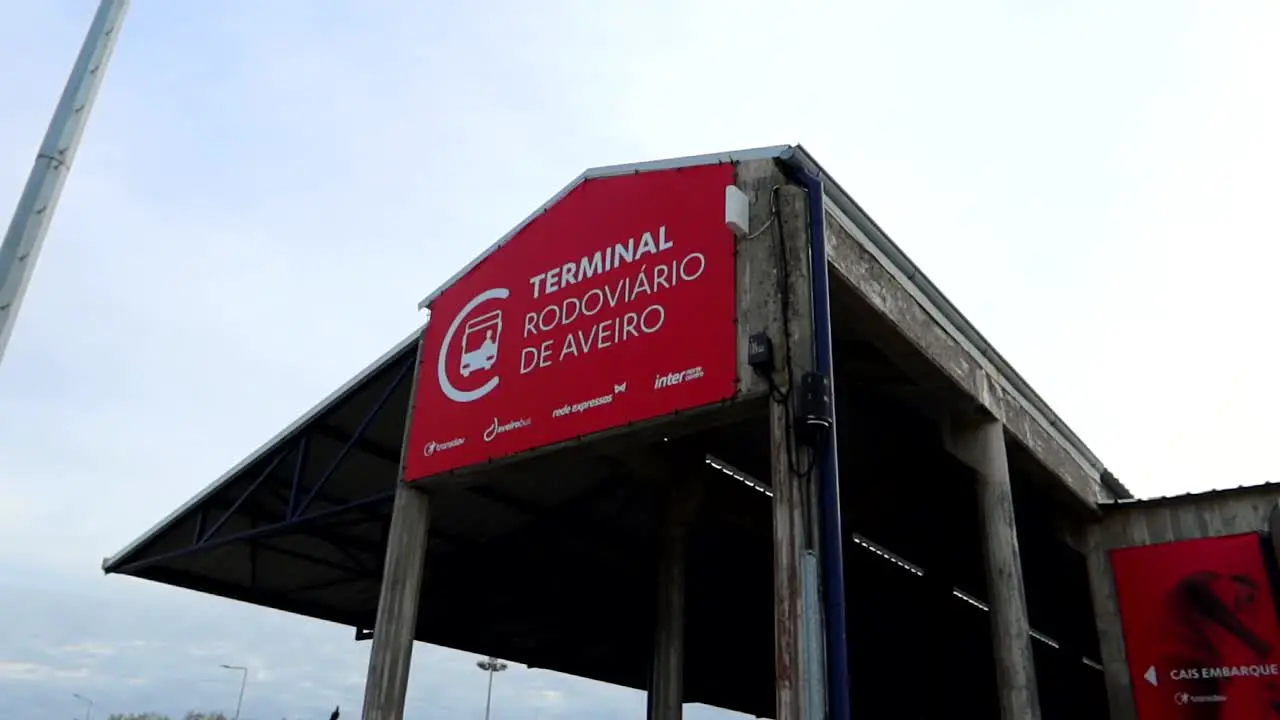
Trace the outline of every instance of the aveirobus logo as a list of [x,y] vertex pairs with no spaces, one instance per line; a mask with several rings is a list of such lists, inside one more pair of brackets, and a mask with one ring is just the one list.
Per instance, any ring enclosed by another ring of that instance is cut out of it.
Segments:
[[472,390],[460,390],[450,382],[448,370],[449,352],[460,327],[463,331],[460,340],[462,346],[458,372],[464,377],[470,377],[473,373],[491,371],[497,361],[503,322],[501,310],[491,311],[467,321],[468,316],[482,303],[492,300],[506,300],[511,292],[505,288],[493,288],[480,293],[470,300],[455,316],[445,335],[438,352],[437,376],[440,387],[444,395],[455,402],[462,403],[472,402],[484,397],[498,386],[500,379],[496,374],[479,387]]
[[442,442],[433,441],[429,442],[424,446],[423,455],[426,457],[431,457],[437,452],[444,451],[461,446],[465,443],[465,439],[460,437]]
[[492,423],[485,431],[483,435],[485,442],[492,442],[498,435],[529,426],[533,423],[530,418],[524,418],[501,423],[497,417],[494,417]]

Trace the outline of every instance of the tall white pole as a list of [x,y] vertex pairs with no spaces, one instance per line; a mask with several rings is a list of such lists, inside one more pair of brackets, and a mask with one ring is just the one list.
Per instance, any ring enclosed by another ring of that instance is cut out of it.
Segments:
[[33,167],[0,247],[0,363],[3,358],[19,309],[93,104],[105,72],[130,0],[101,0],[99,6],[40,147]]

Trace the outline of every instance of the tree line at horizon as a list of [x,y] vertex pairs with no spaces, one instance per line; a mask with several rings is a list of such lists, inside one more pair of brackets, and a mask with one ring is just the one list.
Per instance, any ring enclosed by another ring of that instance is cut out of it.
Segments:
[[[171,716],[155,713],[116,713],[108,716],[107,720],[174,720]],[[204,713],[193,711],[189,711],[179,720],[229,720],[227,715],[220,712],[208,713]]]
[[[172,718],[171,716],[157,713],[116,713],[108,716],[107,720],[230,720],[226,714],[221,712],[214,712],[206,713],[190,711],[178,719]],[[339,711],[336,707],[328,720],[338,720]]]

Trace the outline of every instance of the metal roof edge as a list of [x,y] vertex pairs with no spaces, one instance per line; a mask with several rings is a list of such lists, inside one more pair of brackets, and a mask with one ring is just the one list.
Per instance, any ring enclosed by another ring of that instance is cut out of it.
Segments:
[[[791,162],[813,173],[822,179],[830,197],[845,214],[864,223],[866,235],[895,266],[1006,379],[1013,387],[1098,473],[1098,480],[1122,500],[1132,500],[1133,494],[1108,472],[1103,464],[1030,385],[999,353],[838,183],[800,144],[774,146],[653,161],[599,167],[586,170],[419,303],[419,309],[424,308],[442,292],[517,234],[533,220],[586,180],[614,176],[728,162],[741,162],[773,158]],[[343,399],[366,379],[382,369],[396,357],[410,348],[423,332],[424,324],[276,435],[142,535],[102,562],[102,570],[109,573],[125,558],[166,530],[183,515],[231,482],[243,470],[259,460],[273,448]]]
[[746,161],[781,157],[791,146],[780,145],[651,161],[605,166],[587,169],[541,205],[495,242],[488,247],[418,303],[418,309],[424,309],[446,290],[519,233],[535,219],[557,203],[581,184],[589,180],[630,174],[668,170],[704,165]]
[[865,224],[864,232],[872,242],[896,267],[956,328],[1006,379],[1017,393],[1046,419],[1051,429],[1056,430],[1091,466],[1098,476],[1097,481],[1120,498],[1132,498],[1132,493],[1109,472],[1105,466],[1070,427],[1050,408],[1046,402],[923,272],[857,203],[802,145],[796,145],[787,149],[781,156],[782,160],[794,163],[821,178],[832,200],[851,219],[856,218]]
[[1164,495],[1139,498],[1128,498],[1100,503],[1100,507],[1104,510],[1119,510],[1137,507],[1155,506],[1186,501],[1194,501],[1207,498],[1225,496],[1255,492],[1266,492],[1271,493],[1280,492],[1280,481],[1249,484],[1230,487],[1222,487],[1171,495]]
[[411,349],[421,336],[426,325],[424,324],[402,340],[282,430],[152,527],[115,554],[103,560],[101,569],[108,574],[128,556],[170,528],[178,519],[231,482],[238,474],[261,459],[274,448],[345,398],[368,378],[380,371],[405,351]]
[[455,282],[516,235],[530,223],[583,182],[591,179],[725,162],[739,162],[773,158],[796,164],[822,178],[831,200],[850,218],[860,221],[868,238],[919,291],[1005,379],[1024,402],[1042,416],[1050,429],[1060,435],[1075,452],[1089,464],[1097,475],[1097,481],[1119,498],[1133,498],[1132,494],[1105,466],[1074,431],[1050,408],[1048,404],[851,196],[817,161],[801,144],[770,146],[734,151],[599,167],[586,170],[420,302],[419,309],[424,308]]

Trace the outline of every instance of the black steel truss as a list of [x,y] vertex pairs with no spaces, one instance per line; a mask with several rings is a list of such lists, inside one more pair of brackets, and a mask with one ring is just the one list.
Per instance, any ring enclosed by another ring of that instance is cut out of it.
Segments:
[[[326,486],[353,451],[371,443],[365,433],[396,392],[411,378],[415,357],[411,354],[387,370],[393,376],[355,430],[348,435],[320,422],[300,428],[296,434],[283,441],[257,465],[261,468],[245,487],[232,495],[230,506],[225,506],[229,487],[206,498],[195,511],[195,528],[189,546],[125,563],[107,570],[117,573],[135,574],[183,557],[238,543],[249,543],[252,552],[269,552],[292,557],[343,573],[348,577],[324,585],[378,578],[382,548],[341,532],[346,527],[386,519],[395,488],[353,501],[338,499],[326,492]],[[343,446],[314,483],[307,483],[309,449],[316,436],[341,440]],[[327,545],[344,558],[343,563],[286,548],[271,541],[287,535],[306,535]],[[228,533],[226,524],[237,515],[250,518],[252,528]],[[282,491],[283,483],[274,482],[287,467],[289,474],[287,497]],[[298,590],[306,593],[322,588],[313,585]],[[285,509],[282,514],[267,500],[273,500]]]

